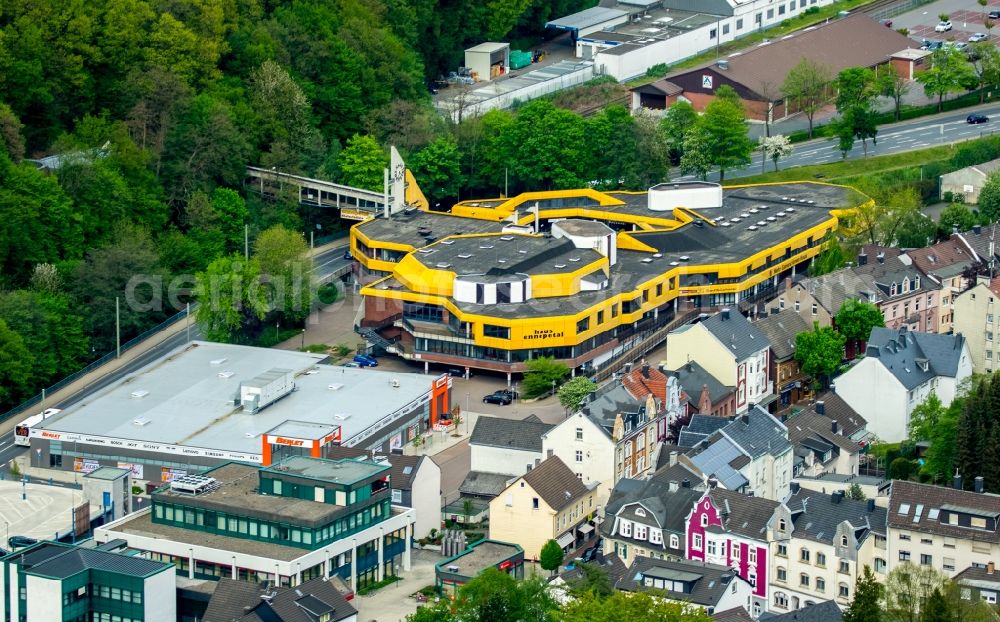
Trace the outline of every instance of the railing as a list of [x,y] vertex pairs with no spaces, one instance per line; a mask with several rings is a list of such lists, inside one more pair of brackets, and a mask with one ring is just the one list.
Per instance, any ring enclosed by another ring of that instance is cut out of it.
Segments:
[[[47,395],[49,396],[83,376],[101,367],[111,361],[119,357],[120,353],[124,353],[130,349],[168,327],[187,317],[187,310],[183,310],[156,326],[150,329],[121,345],[117,351],[111,351],[79,370],[48,387],[35,396],[23,402],[19,405],[0,415],[0,422],[10,419],[33,407],[41,404]],[[191,312],[195,311],[196,305],[191,304]]]
[[[687,312],[677,317],[661,328],[654,330],[633,347],[604,364],[595,375],[595,381],[600,382],[608,379],[616,372],[620,370],[627,364],[633,362],[666,339],[666,335],[673,329],[697,317],[704,310],[696,309]],[[636,352],[641,353],[637,358]]]

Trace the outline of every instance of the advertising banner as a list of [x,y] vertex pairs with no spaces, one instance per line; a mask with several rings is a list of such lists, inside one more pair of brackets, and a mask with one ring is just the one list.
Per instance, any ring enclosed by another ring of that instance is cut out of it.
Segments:
[[74,459],[74,471],[81,473],[87,474],[97,470],[101,466],[98,460],[86,459],[78,457]]
[[122,462],[118,462],[118,468],[126,469],[130,470],[134,479],[144,479],[143,474],[143,466],[145,465],[139,464]]

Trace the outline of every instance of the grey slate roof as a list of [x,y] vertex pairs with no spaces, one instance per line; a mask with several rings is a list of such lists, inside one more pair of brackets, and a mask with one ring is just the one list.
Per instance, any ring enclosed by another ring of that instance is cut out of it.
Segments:
[[721,511],[721,516],[725,531],[757,540],[767,540],[766,530],[768,523],[780,503],[761,497],[752,497],[728,490],[714,488],[707,493],[714,506]]
[[833,600],[829,601],[824,601],[810,605],[807,605],[797,610],[778,615],[770,614],[766,617],[762,615],[759,619],[769,622],[842,622],[843,618],[843,614],[840,608]]
[[690,403],[697,407],[703,387],[707,385],[710,398],[713,404],[735,390],[736,388],[727,386],[722,383],[695,361],[691,361],[678,369],[672,372],[677,378],[680,385],[687,394]]
[[[602,525],[602,531],[607,537],[612,534],[616,516],[647,525],[660,528],[667,532],[682,536],[685,532],[685,519],[694,503],[702,496],[703,492],[694,488],[681,486],[682,479],[695,480],[694,476],[679,464],[656,472],[647,481],[623,479],[616,484],[607,505],[605,514],[608,518]],[[635,507],[642,507],[647,515],[642,517],[635,514]],[[662,545],[663,549],[669,549],[669,537],[664,536]],[[632,539],[619,535],[614,535],[616,539],[628,541]],[[675,482],[677,489],[671,492],[671,481]],[[646,541],[642,542],[644,547],[655,546]],[[683,554],[683,547],[675,553]]]
[[642,581],[644,575],[660,571],[669,574],[679,573],[693,578],[691,592],[676,592],[669,590],[656,590],[669,599],[680,600],[707,607],[715,607],[725,594],[731,582],[741,580],[731,569],[724,566],[692,561],[674,561],[637,556],[628,571],[627,575],[617,582],[616,588],[625,591],[635,592],[647,590]]
[[716,613],[711,616],[713,622],[753,622],[753,619],[745,608],[741,607],[734,607],[734,608],[721,612]]
[[874,296],[876,288],[873,277],[867,274],[857,274],[850,268],[846,268],[818,277],[803,279],[798,286],[808,293],[831,315],[835,315],[847,299],[858,299],[862,292],[871,292]]
[[553,510],[558,511],[575,502],[590,491],[582,482],[565,464],[558,456],[551,456],[520,478],[530,486],[545,502]]
[[722,434],[731,440],[750,456],[756,458],[766,453],[778,456],[790,447],[786,426],[758,405],[743,415],[734,419],[730,424],[720,430]]
[[986,568],[981,568],[974,566],[969,566],[958,574],[952,580],[957,583],[961,583],[982,589],[990,589],[1000,591],[1000,573],[995,570],[991,572]]
[[[908,391],[924,383],[937,376],[955,377],[958,372],[959,363],[963,351],[964,337],[960,335],[943,335],[874,327],[867,344],[866,356],[876,358],[892,373]],[[926,370],[921,365],[926,366]]]
[[329,622],[337,622],[356,615],[357,611],[336,588],[332,582],[322,578],[313,579],[293,588],[269,586],[223,578],[218,583],[204,615],[203,622],[317,622],[324,614],[330,614]]
[[869,512],[868,502],[843,498],[837,503],[833,502],[832,495],[801,488],[797,492],[791,493],[783,503],[792,512],[793,536],[833,546],[837,526],[846,520],[855,530],[855,534],[860,544],[871,533],[886,535],[887,509],[876,506]]
[[87,549],[74,546],[43,542],[28,550],[11,554],[10,559],[17,559],[16,563],[21,566],[26,574],[46,577],[63,580],[89,570],[95,570],[137,577],[148,577],[173,568],[173,564],[160,562],[132,556],[95,549]]
[[412,487],[412,482],[422,462],[427,457],[423,456],[393,455],[389,457],[391,468],[389,474],[392,487],[401,490],[410,490]]
[[683,448],[688,448],[693,447],[710,436],[728,425],[730,420],[726,418],[709,415],[694,414],[691,418],[690,422],[680,430],[678,445]]
[[[976,492],[899,480],[893,480],[891,489],[888,512],[889,527],[924,533],[1000,544],[1000,532],[990,527],[993,517],[1000,517],[1000,495]],[[988,517],[986,530],[967,526],[947,524],[948,517],[952,511],[958,514],[975,514],[982,517]]]
[[580,409],[610,435],[617,413],[636,413],[644,403],[632,396],[620,382],[609,382],[599,387],[588,399],[587,403]]
[[841,433],[840,423],[837,421],[838,433],[833,432],[833,424],[836,420],[816,412],[814,406],[789,418],[785,424],[787,426],[789,439],[794,445],[804,444],[810,448],[820,450],[811,444],[816,441],[837,447],[841,451],[851,454],[861,451],[856,441],[852,440],[846,433]]
[[825,416],[831,420],[837,421],[845,436],[853,436],[867,427],[867,420],[859,414],[838,395],[830,390],[817,396],[813,405],[808,409],[815,411],[816,406],[815,402],[824,402]]
[[517,449],[528,451],[542,452],[542,435],[555,426],[539,422],[514,420],[488,416],[479,416],[470,439],[470,444]]
[[753,325],[764,334],[770,343],[775,359],[780,362],[790,359],[794,356],[795,346],[795,339],[797,334],[811,330],[813,326],[797,313],[786,311],[784,312],[773,312],[765,318],[758,319]]
[[768,338],[752,324],[741,314],[734,309],[727,312],[723,311],[700,321],[703,326],[720,341],[737,360],[741,360],[769,346]]
[[459,494],[494,498],[499,495],[507,486],[508,482],[517,478],[510,475],[493,473],[478,471],[470,471],[461,484],[459,488]]

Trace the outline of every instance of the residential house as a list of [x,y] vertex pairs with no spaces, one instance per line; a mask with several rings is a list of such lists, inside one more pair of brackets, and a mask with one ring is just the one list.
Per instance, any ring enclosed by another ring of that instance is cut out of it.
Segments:
[[541,436],[554,427],[535,418],[516,420],[482,415],[478,417],[469,442],[471,454],[471,471],[504,474],[518,476],[527,472],[544,456]]
[[787,495],[793,474],[793,448],[788,439],[788,430],[784,424],[758,406],[733,420],[703,441],[685,455],[679,457],[680,461],[700,475],[704,481],[713,482],[727,489],[777,501]]
[[441,490],[441,469],[429,456],[391,455],[389,461],[391,466],[390,477],[392,484],[392,504],[412,508],[416,511],[416,520],[414,524],[414,537],[419,538],[425,537],[431,530],[440,528]]
[[990,278],[986,276],[977,277],[976,285],[953,297],[954,331],[964,336],[968,345],[974,373],[991,373],[1000,367],[1000,277]]
[[846,300],[858,299],[874,303],[878,302],[874,281],[869,275],[856,273],[849,267],[817,277],[806,278],[794,283],[790,278],[785,280],[785,289],[765,304],[768,315],[776,312],[791,311],[800,315],[810,327],[817,323],[821,327],[831,326],[837,313]]
[[177,619],[176,570],[172,563],[57,542],[40,542],[0,558],[2,565],[3,596],[0,600],[0,619],[8,621],[111,620],[112,614],[117,619],[146,620],[152,622],[173,622]]
[[947,407],[956,395],[960,384],[972,374],[972,363],[968,343],[962,335],[943,335],[877,327],[872,329],[868,342],[865,357],[836,379],[836,393],[868,422],[868,430],[878,438],[886,442],[897,442],[907,437],[911,411],[934,392]]
[[662,468],[648,480],[621,479],[616,485],[605,512],[605,519],[601,525],[605,553],[614,553],[626,564],[639,556],[654,558],[685,559],[685,532],[686,516],[692,506],[703,494],[703,488],[693,474],[680,464]]
[[867,565],[884,574],[886,567],[886,509],[876,505],[873,499],[863,500],[848,499],[843,492],[824,494],[793,485],[792,493],[775,509],[770,525],[771,559],[771,611],[795,610],[832,598],[842,607],[849,605],[854,595],[855,583]]
[[357,610],[345,598],[330,580],[321,577],[304,582],[295,588],[221,578],[216,585],[201,622],[354,622],[358,620]]
[[744,607],[740,606],[712,614],[711,618],[713,622],[753,622],[754,618],[750,614]]
[[874,281],[877,297],[877,305],[882,312],[886,328],[906,327],[910,330],[933,333],[939,332],[940,322],[939,312],[941,292],[941,286],[931,278],[924,276],[909,257],[894,248],[868,245],[862,249],[855,272],[867,275]]
[[767,337],[771,347],[770,358],[770,377],[774,379],[778,399],[774,407],[778,410],[786,408],[804,398],[809,393],[809,384],[795,357],[795,348],[796,336],[800,333],[812,330],[813,324],[797,313],[775,311],[763,314],[752,324]]
[[905,254],[924,275],[934,280],[940,285],[939,300],[939,318],[937,332],[945,334],[952,332],[954,319],[952,305],[954,298],[969,287],[969,281],[965,276],[969,270],[980,263],[979,256],[963,236],[957,233],[952,235],[948,239],[924,248],[909,250]]
[[943,201],[946,193],[961,196],[960,202],[978,204],[979,195],[989,175],[1000,168],[1000,159],[995,159],[987,162],[966,167],[940,176],[940,196]]
[[959,596],[965,600],[981,600],[993,605],[997,604],[1000,593],[1000,573],[997,573],[995,563],[990,561],[985,568],[977,566],[970,566],[953,577],[953,581],[959,585]]
[[983,479],[976,477],[973,491],[962,490],[962,477],[956,477],[952,488],[899,480],[892,481],[888,512],[888,525],[889,531],[887,557],[890,572],[898,563],[907,562],[933,567],[951,577],[967,567],[986,568],[1000,556],[1000,496],[983,492]]
[[681,390],[681,398],[686,404],[686,413],[692,415],[697,413],[719,417],[730,417],[736,413],[736,386],[727,386],[706,370],[697,362],[692,360],[671,371],[663,371],[667,374],[676,377]]
[[751,585],[726,565],[637,557],[630,566],[627,574],[615,584],[616,589],[628,592],[652,591],[656,596],[668,601],[684,603],[699,607],[711,616],[717,611],[725,611],[738,606],[745,606],[753,590]]
[[862,448],[852,436],[867,427],[864,419],[833,394],[828,393],[824,396],[835,398],[828,412],[826,399],[816,400],[814,404],[790,416],[785,422],[788,429],[789,441],[793,444],[796,457],[794,476],[817,476],[824,473],[834,473],[842,475],[858,475]]
[[767,622],[842,622],[843,618],[843,613],[839,605],[831,600],[827,600],[813,603],[796,610],[777,615],[771,614],[766,618]]
[[731,423],[730,418],[711,415],[699,414],[695,414],[691,418],[688,424],[682,427],[678,435],[677,445],[682,449],[691,449],[706,441],[714,434]]
[[542,442],[546,457],[558,456],[576,475],[586,485],[595,484],[596,502],[602,505],[606,503],[616,480],[615,464],[616,444],[611,434],[596,421],[581,411],[565,419],[543,435]]
[[[642,477],[654,471],[657,446],[667,438],[669,422],[681,416],[680,390],[676,380],[651,367],[643,361],[641,365],[631,369],[617,379],[604,384],[581,404],[581,412],[603,430],[612,447],[613,467],[613,480],[602,479],[597,481],[607,482],[605,496],[614,482],[623,477]],[[577,463],[576,451],[583,451],[576,439],[578,425],[573,425],[571,434],[567,431],[545,436],[552,439],[544,443],[546,456],[552,452],[562,456],[567,465]],[[606,465],[603,461],[605,450],[600,449],[601,462],[592,466],[588,471],[604,474]],[[563,447],[564,455],[555,450],[556,438],[570,441]],[[589,436],[585,443],[598,443],[599,439]],[[597,459],[599,455],[592,452],[591,456]]]
[[545,542],[554,538],[565,551],[594,535],[594,518],[601,508],[596,501],[596,485],[587,487],[559,457],[554,456],[545,460],[509,485],[501,494],[490,502],[489,539],[520,544],[526,558],[537,559]]
[[771,580],[769,561],[768,524],[779,502],[757,497],[748,497],[739,493],[718,488],[711,488],[691,508],[686,518],[686,555],[688,559],[731,568],[750,584],[752,601],[749,610],[755,618],[768,608],[768,585]]
[[696,361],[722,383],[736,387],[736,413],[746,412],[750,405],[766,403],[774,398],[773,382],[769,375],[769,357],[770,345],[763,333],[756,329],[740,312],[724,309],[713,316],[699,318],[667,334],[666,367],[675,370],[690,361]]

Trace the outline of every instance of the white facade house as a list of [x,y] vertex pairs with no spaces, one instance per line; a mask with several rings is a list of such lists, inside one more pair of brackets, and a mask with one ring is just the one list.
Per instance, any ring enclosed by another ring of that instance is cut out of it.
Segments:
[[554,427],[532,418],[519,421],[486,416],[479,416],[470,438],[471,460],[471,471],[512,475],[519,476],[524,474],[544,459],[542,436]]
[[580,412],[565,419],[542,436],[543,453],[546,457],[557,456],[578,476],[585,485],[597,484],[595,501],[601,506],[605,505],[614,485],[615,443],[606,431],[592,419]]
[[963,335],[968,341],[974,373],[991,373],[1000,367],[1000,304],[996,303],[1000,295],[1000,278],[979,277],[976,285],[961,293],[953,296],[953,311],[954,331]]
[[898,442],[907,437],[910,417],[914,408],[925,400],[933,391],[944,406],[948,406],[956,396],[962,382],[972,374],[972,362],[968,344],[962,335],[941,335],[875,327],[867,343],[866,356],[836,379],[836,393],[860,415],[868,421],[868,431],[885,442]]
[[667,337],[667,351],[666,367],[676,370],[690,361],[694,360],[723,384],[736,387],[736,413],[746,412],[750,405],[766,403],[774,399],[773,381],[770,377],[769,353],[770,344],[765,335],[737,311],[724,309],[717,314],[704,319],[700,318],[673,331]]

